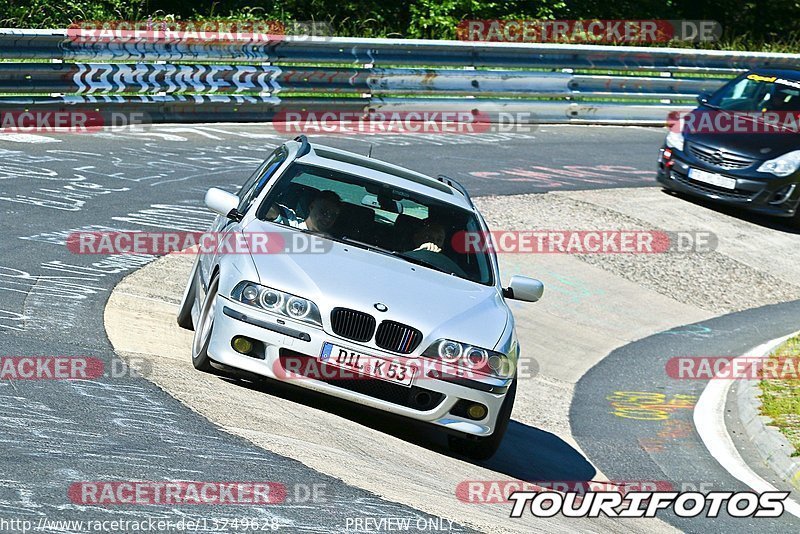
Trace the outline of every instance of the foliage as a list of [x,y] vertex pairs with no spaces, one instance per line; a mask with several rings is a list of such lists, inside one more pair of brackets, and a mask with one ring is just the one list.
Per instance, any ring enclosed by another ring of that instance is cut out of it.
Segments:
[[752,0],[729,0],[723,4],[709,0],[569,0],[407,0],[403,2],[389,2],[381,0],[225,0],[188,2],[184,0],[0,0],[0,25],[7,27],[49,28],[64,27],[75,20],[135,20],[170,17],[187,20],[241,18],[329,22],[337,35],[375,37],[381,36],[444,39],[454,39],[457,24],[464,19],[617,19],[715,20],[723,24],[723,42],[702,47],[784,51],[797,49],[800,33],[795,23],[800,17],[800,0],[773,0],[769,3]]

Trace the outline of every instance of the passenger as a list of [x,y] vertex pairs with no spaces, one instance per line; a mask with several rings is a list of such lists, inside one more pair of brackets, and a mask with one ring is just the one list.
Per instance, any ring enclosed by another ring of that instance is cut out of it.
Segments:
[[309,209],[309,215],[300,227],[316,233],[328,234],[336,222],[341,212],[342,201],[338,194],[329,190],[325,190],[320,192],[311,203]]

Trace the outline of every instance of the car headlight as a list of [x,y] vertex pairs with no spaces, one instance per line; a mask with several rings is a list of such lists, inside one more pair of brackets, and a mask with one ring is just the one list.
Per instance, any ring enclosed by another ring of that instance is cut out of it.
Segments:
[[315,303],[307,299],[278,290],[250,282],[239,282],[232,292],[231,297],[235,300],[265,311],[318,326],[322,325],[321,316],[318,308]]
[[684,148],[684,137],[681,132],[677,131],[670,131],[666,137],[665,142],[668,147],[674,148],[682,152]]
[[771,173],[779,177],[785,177],[790,175],[797,171],[798,167],[800,167],[800,150],[796,150],[782,155],[776,158],[763,162],[757,170],[758,172]]
[[469,371],[501,378],[513,378],[515,364],[507,355],[497,352],[447,339],[441,339],[432,344],[422,355],[434,359],[438,359],[444,362]]

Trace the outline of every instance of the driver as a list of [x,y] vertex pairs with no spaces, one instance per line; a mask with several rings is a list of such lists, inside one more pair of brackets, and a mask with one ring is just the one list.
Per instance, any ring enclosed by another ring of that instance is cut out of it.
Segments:
[[416,247],[412,251],[420,251],[424,250],[434,252],[441,252],[445,244],[446,232],[443,225],[429,217],[423,221],[421,227],[413,234],[413,242]]
[[338,194],[329,190],[323,190],[318,193],[309,205],[309,214],[304,221],[299,220],[295,211],[277,202],[271,206],[266,216],[267,220],[292,227],[326,235],[330,232],[340,213],[342,201]]
[[443,251],[446,239],[446,230],[444,224],[429,216],[413,235],[413,246],[417,247],[402,256],[419,260],[433,268],[448,273],[466,277],[466,275],[461,267]]

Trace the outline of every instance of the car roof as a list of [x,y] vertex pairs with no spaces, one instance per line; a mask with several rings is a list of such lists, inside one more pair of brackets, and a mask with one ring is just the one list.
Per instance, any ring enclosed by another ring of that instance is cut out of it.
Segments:
[[780,69],[760,68],[750,70],[748,73],[766,74],[769,75],[786,77],[796,79],[796,80],[800,79],[800,69]]
[[470,198],[457,189],[437,179],[391,163],[332,147],[313,143],[307,153],[295,160],[302,163],[330,168],[425,195],[473,212],[474,208]]

